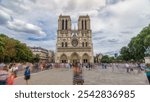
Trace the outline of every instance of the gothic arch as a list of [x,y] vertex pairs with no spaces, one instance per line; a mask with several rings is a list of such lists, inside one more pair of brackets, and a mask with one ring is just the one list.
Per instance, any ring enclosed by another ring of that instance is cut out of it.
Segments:
[[78,54],[79,53],[75,53],[75,52],[71,54],[70,59],[71,63],[73,63],[80,62],[80,58]]
[[86,53],[84,53],[82,57],[82,62],[85,63],[89,63],[90,59],[89,55]]
[[60,58],[60,62],[63,63],[67,63],[68,60],[66,55],[64,54],[62,54]]

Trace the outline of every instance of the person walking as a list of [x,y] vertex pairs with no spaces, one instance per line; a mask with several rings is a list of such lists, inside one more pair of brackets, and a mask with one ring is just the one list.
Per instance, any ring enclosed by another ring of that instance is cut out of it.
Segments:
[[16,77],[15,73],[14,72],[10,72],[8,77],[7,80],[7,85],[14,85],[14,80]]
[[6,85],[7,84],[8,72],[7,66],[4,66],[3,69],[0,70],[0,85]]
[[146,64],[145,71],[145,73],[147,77],[149,83],[150,85],[150,63],[148,64]]
[[24,76],[26,77],[24,77],[26,81],[26,85],[28,85],[28,81],[30,78],[30,67],[28,65],[25,69]]
[[74,63],[73,66],[73,85],[78,84],[76,85],[80,84],[83,85],[84,81],[82,73],[82,71],[81,67],[78,66],[78,63]]
[[130,68],[128,67],[130,67],[128,63],[126,63],[125,66],[127,70],[127,73],[129,73]]

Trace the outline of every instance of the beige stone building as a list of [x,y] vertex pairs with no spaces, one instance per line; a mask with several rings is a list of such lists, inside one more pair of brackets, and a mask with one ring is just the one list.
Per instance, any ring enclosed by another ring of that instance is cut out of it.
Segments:
[[54,51],[45,49],[40,47],[29,47],[33,54],[35,55],[39,55],[40,61],[53,63],[55,58],[54,57]]
[[78,28],[76,29],[72,29],[72,25],[70,16],[64,16],[60,15],[58,21],[57,39],[56,48],[55,62],[58,63],[72,63],[76,62],[85,63],[93,63],[93,50],[92,35],[92,31],[90,25],[90,18],[87,14],[87,16],[79,16],[78,23]]

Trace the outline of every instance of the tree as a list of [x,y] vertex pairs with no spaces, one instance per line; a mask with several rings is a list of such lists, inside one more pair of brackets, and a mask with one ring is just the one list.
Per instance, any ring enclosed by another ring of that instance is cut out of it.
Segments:
[[150,46],[150,35],[147,35],[144,40],[144,44],[146,47]]
[[16,61],[14,62],[22,62],[26,61],[31,62],[34,60],[32,51],[26,46],[26,44],[21,43],[21,42],[12,38],[10,38],[7,36],[3,34],[0,34],[0,62],[5,62],[7,63]]
[[130,56],[130,51],[128,47],[122,47],[120,53],[123,59],[123,60],[128,61],[132,58],[130,58],[131,54]]
[[110,63],[111,61],[108,55],[104,55],[101,60],[102,63]]
[[35,55],[34,56],[34,62],[39,62],[40,58],[41,57],[37,54]]
[[120,53],[123,58],[123,60],[128,61],[130,60],[139,61],[143,60],[145,55],[144,53],[146,50],[150,45],[150,25],[144,28],[143,29],[136,37],[133,37],[127,47],[122,47],[121,51],[120,52]]

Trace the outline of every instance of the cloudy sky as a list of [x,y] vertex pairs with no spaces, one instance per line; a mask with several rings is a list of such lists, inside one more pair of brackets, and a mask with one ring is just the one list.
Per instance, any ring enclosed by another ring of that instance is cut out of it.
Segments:
[[79,15],[86,15],[88,14],[91,18],[91,26],[93,33],[93,38],[94,52],[95,54],[100,52],[102,53],[109,54],[114,53],[119,51],[121,47],[127,45],[132,37],[136,36],[142,29],[150,23],[150,0],[0,0],[0,33],[4,33],[10,37],[16,38],[29,46],[40,46],[47,49],[56,50],[56,45],[57,23],[59,14],[66,15],[70,15],[72,20],[73,26],[76,26],[77,21]]

